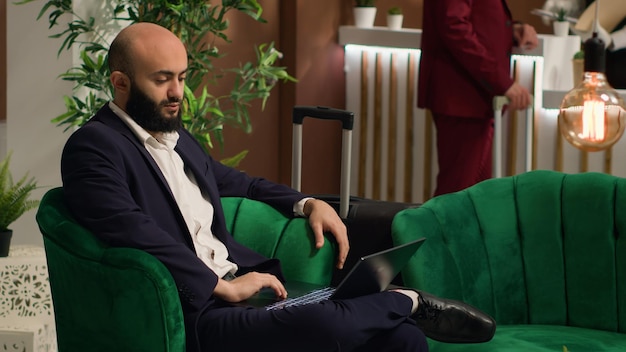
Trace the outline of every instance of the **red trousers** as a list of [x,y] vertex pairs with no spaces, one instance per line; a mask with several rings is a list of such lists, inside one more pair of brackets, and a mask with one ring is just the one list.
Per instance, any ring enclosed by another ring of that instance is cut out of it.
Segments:
[[492,143],[494,130],[493,125],[493,117],[471,118],[450,116],[438,114],[432,114],[436,126],[438,167],[437,183],[434,196],[459,191],[486,179],[491,178],[492,174]]

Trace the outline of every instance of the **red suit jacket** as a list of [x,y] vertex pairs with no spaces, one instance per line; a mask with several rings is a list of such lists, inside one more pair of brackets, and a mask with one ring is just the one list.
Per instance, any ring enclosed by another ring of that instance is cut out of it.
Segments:
[[418,107],[430,109],[434,114],[462,117],[482,117],[493,116],[492,105],[492,97],[503,94],[514,83],[510,77],[510,56],[513,45],[513,36],[511,15],[505,0],[425,0],[424,5],[423,30],[421,46],[422,50],[419,76]]

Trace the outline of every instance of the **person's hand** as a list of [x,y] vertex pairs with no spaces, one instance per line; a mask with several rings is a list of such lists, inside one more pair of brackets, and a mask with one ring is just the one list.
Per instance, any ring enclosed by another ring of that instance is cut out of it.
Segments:
[[304,206],[304,214],[308,217],[310,225],[314,233],[316,248],[321,248],[324,243],[324,232],[331,232],[334,236],[337,242],[339,250],[336,268],[342,269],[344,265],[349,249],[349,242],[347,236],[347,230],[344,224],[333,208],[327,203],[321,200],[315,199],[309,199]]
[[531,96],[527,89],[516,82],[505,92],[505,96],[509,99],[508,108],[511,110],[519,110],[526,109],[531,103]]
[[530,50],[535,48],[538,44],[538,39],[537,34],[533,26],[526,24],[516,23],[513,28],[513,36],[519,47],[525,50]]
[[240,302],[251,297],[263,288],[270,288],[276,293],[276,297],[280,299],[285,299],[287,296],[287,292],[282,283],[274,275],[266,273],[250,272],[236,278],[230,281],[219,279],[217,285],[214,290],[214,295],[227,302],[233,303]]

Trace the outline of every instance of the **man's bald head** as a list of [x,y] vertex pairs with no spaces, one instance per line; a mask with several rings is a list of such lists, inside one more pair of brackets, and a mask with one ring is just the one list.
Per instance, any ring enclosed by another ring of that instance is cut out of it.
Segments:
[[119,71],[124,73],[132,77],[134,70],[133,64],[140,60],[142,55],[151,55],[158,54],[154,51],[171,48],[171,46],[180,47],[184,50],[184,46],[178,37],[177,37],[169,30],[156,24],[145,22],[141,22],[129,26],[123,29],[112,42],[109,50],[108,63],[110,72]]
[[181,104],[184,94],[185,80],[188,67],[188,57],[185,47],[178,37],[165,28],[151,23],[137,23],[123,29],[114,40],[109,51],[110,80],[114,89],[114,95],[113,102],[127,113],[141,126],[148,131],[155,132],[172,131],[179,127],[182,108]]

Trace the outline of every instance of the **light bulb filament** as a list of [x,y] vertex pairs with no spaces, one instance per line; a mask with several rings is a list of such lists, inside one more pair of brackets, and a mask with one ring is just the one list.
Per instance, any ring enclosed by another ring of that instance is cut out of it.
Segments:
[[604,115],[605,105],[603,101],[592,100],[590,101],[584,101],[582,120],[582,133],[581,138],[591,141],[603,141],[605,138],[605,117]]

